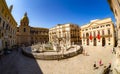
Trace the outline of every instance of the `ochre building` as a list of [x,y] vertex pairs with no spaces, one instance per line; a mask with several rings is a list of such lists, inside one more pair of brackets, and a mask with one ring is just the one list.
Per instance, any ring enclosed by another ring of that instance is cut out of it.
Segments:
[[54,27],[49,29],[49,42],[56,43],[61,45],[65,44],[65,46],[69,46],[68,47],[72,45],[73,44],[78,44],[80,40],[79,30],[80,30],[78,25],[74,24],[59,24]]
[[93,46],[114,46],[115,45],[114,30],[115,32],[114,27],[114,25],[111,19],[112,18],[105,18],[107,19],[98,20],[100,19],[89,21],[91,22],[87,24],[80,27],[81,31],[80,29],[81,33],[80,31],[81,34],[80,35],[82,41],[82,45]]
[[0,51],[5,48],[10,48],[14,45],[16,45],[16,36],[17,24],[15,20],[12,15],[11,11],[12,11],[13,6],[9,6],[11,7],[9,9],[8,7],[5,0],[0,0]]
[[27,14],[26,12],[20,22],[20,26],[18,27],[17,28],[17,44],[21,46],[21,45],[25,45],[26,46],[31,45],[37,43],[45,43],[49,41],[49,36],[48,32],[49,34],[49,29],[45,28],[30,27],[29,24],[29,19],[27,15]]

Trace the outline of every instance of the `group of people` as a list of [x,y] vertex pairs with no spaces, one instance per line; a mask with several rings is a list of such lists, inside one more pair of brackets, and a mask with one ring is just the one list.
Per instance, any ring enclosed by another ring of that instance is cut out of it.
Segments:
[[[95,60],[93,67],[95,68],[93,69],[98,69],[97,64],[96,66],[96,62]],[[99,61],[99,66],[102,66],[103,64],[101,58]]]
[[[108,74],[112,71],[111,68],[111,64],[110,62],[108,67],[104,66],[104,69],[102,74]],[[94,69],[94,70],[99,68],[96,64],[96,60],[93,65]],[[100,58],[99,62],[99,66],[103,66],[102,60]]]

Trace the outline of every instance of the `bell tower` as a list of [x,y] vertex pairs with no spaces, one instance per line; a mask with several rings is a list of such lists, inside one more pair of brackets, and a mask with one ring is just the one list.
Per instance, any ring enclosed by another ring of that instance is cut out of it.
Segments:
[[20,39],[21,38],[20,42],[21,40],[21,44],[27,45],[31,45],[29,44],[30,42],[30,32],[29,19],[27,15],[27,13],[26,11],[23,17],[20,22],[19,33],[21,35]]

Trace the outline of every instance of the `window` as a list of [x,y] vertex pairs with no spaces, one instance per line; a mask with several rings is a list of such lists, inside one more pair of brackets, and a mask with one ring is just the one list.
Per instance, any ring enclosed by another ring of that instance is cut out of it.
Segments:
[[16,31],[19,32],[19,30]]
[[99,26],[95,27],[98,28],[99,28]]
[[100,31],[98,31],[98,34],[100,34]]
[[95,38],[96,34],[94,31],[94,36]]
[[110,29],[108,29],[108,35],[110,35]]
[[2,14],[4,12],[4,8],[2,8]]
[[83,38],[85,38],[85,34],[83,34]]
[[111,25],[109,24],[107,24],[106,27]]
[[92,35],[92,32],[90,32],[90,35]]
[[24,32],[26,32],[26,28],[24,28]]
[[1,37],[3,37],[5,35],[2,33]]
[[104,35],[104,30],[102,30],[102,35]]
[[6,30],[8,30],[8,23],[6,26]]
[[5,25],[5,21],[3,21],[3,29]]
[[87,28],[86,31],[88,30]]
[[0,16],[0,25],[2,20]]
[[108,41],[110,41],[110,38],[108,38]]
[[2,35],[0,32],[0,40],[2,36]]

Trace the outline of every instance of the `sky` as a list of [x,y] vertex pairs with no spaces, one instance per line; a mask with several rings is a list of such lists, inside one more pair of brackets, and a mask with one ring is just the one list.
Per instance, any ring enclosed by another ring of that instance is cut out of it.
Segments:
[[25,12],[27,12],[29,19],[29,25],[33,27],[39,27],[50,28],[56,26],[58,24],[64,24],[68,23],[79,24],[77,25],[81,26],[90,22],[90,20],[99,19],[110,18],[108,17],[112,18],[113,22],[115,22],[114,16],[111,10],[110,9],[109,5],[107,1],[108,0],[6,0],[8,7],[11,5],[13,5],[13,7],[12,14],[16,21],[17,21],[18,25],[20,25],[20,21],[23,16]]

